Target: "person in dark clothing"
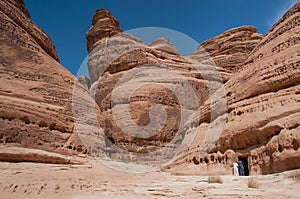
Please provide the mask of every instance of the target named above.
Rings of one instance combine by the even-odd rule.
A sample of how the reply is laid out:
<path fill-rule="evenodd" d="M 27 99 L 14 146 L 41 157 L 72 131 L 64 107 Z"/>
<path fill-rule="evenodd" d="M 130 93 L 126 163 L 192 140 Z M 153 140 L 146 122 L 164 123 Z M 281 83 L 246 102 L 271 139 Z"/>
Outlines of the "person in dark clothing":
<path fill-rule="evenodd" d="M 242 161 L 238 161 L 239 175 L 241 176 L 245 176 L 245 172 L 243 162 Z"/>

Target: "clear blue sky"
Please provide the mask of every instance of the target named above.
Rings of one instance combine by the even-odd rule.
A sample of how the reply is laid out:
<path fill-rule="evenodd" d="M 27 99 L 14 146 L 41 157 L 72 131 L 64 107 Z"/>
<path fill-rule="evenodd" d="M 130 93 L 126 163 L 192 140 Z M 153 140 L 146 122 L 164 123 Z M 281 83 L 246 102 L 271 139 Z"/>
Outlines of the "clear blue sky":
<path fill-rule="evenodd" d="M 25 3 L 31 15 L 33 21 L 41 27 L 52 39 L 56 47 L 61 63 L 75 75 L 81 64 L 87 55 L 85 34 L 91 26 L 91 20 L 96 9 L 103 8 L 110 10 L 115 17 L 120 21 L 121 29 L 125 31 L 137 28 L 146 27 L 158 27 L 172 29 L 187 35 L 200 43 L 231 28 L 243 25 L 253 25 L 257 28 L 258 32 L 265 34 L 270 28 L 297 0 L 187 0 L 183 1 L 165 0 L 153 0 L 149 1 L 137 0 L 54 0 L 45 1 L 41 0 L 25 0 Z M 189 50 L 177 46 L 182 54 L 188 54 L 194 50 L 195 46 L 191 46 Z"/>

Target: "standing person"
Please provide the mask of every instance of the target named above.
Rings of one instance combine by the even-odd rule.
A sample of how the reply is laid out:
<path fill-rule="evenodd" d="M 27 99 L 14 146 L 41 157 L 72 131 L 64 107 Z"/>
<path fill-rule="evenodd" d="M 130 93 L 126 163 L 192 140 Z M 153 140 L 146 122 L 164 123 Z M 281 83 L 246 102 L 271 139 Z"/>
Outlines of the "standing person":
<path fill-rule="evenodd" d="M 244 167 L 243 162 L 242 161 L 238 161 L 238 165 L 239 173 L 240 176 L 245 176 Z"/>
<path fill-rule="evenodd" d="M 239 176 L 239 172 L 238 163 L 235 161 L 233 164 L 234 176 Z"/>

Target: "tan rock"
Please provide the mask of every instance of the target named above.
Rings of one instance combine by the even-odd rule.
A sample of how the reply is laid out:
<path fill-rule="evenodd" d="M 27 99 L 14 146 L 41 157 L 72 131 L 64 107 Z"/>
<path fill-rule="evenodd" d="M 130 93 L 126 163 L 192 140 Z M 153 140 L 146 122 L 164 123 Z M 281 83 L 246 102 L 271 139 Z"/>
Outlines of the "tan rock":
<path fill-rule="evenodd" d="M 198 49 L 193 53 L 194 56 L 202 52 L 203 47 L 213 59 L 217 66 L 224 68 L 233 72 L 235 72 L 243 68 L 243 64 L 246 60 L 251 52 L 257 45 L 263 37 L 263 35 L 256 32 L 256 28 L 252 26 L 243 26 L 231 29 L 202 43 Z"/>
<path fill-rule="evenodd" d="M 0 146 L 0 161 L 11 162 L 15 163 L 18 162 L 32 162 L 37 163 L 58 164 L 84 164 L 85 160 L 79 157 L 74 157 L 70 156 L 62 155 L 55 153 L 48 152 L 36 149 L 32 149 L 24 148 L 13 146 L 2 146 L 4 145 Z"/>
<path fill-rule="evenodd" d="M 79 78 L 78 76 L 78 81 L 87 89 L 85 90 L 89 90 L 89 89 L 91 86 L 90 80 L 85 76 L 80 76 Z"/>
<path fill-rule="evenodd" d="M 121 31 L 119 27 L 119 22 L 113 17 L 109 11 L 102 9 L 100 9 L 95 12 L 92 22 L 92 26 L 93 25 L 86 35 L 87 41 L 88 51 L 91 52 L 94 47 L 95 44 L 102 39 L 120 33 Z"/>
<path fill-rule="evenodd" d="M 189 150 L 185 151 L 175 164 L 179 165 L 184 164 L 185 160 L 191 160 L 200 156 L 200 160 L 212 154 L 216 160 L 216 153 L 225 154 L 227 150 L 233 150 L 236 155 L 228 158 L 232 161 L 238 158 L 248 162 L 246 166 L 250 169 L 250 174 L 265 174 L 284 171 L 291 169 L 299 168 L 299 136 L 300 132 L 299 125 L 300 98 L 299 85 L 300 80 L 299 55 L 299 30 L 300 3 L 298 2 L 273 27 L 260 42 L 245 61 L 243 69 L 234 75 L 225 85 L 228 107 L 226 115 L 226 123 L 219 139 L 215 141 L 216 145 L 210 149 L 208 155 L 200 152 L 207 149 L 206 144 L 202 139 L 195 139 Z M 207 101 L 204 106 L 200 107 L 200 120 L 201 124 L 198 128 L 198 133 L 200 137 L 210 136 L 207 130 L 209 125 L 216 122 L 221 118 L 218 114 L 213 116 L 210 111 L 219 107 L 220 103 L 211 103 Z M 230 173 L 230 162 L 229 164 L 225 173 Z M 189 123 L 196 123 L 198 118 L 196 118 Z M 207 174 L 204 170 L 201 174 Z M 225 166 L 218 166 L 216 169 Z M 211 164 L 208 160 L 207 164 Z"/>
<path fill-rule="evenodd" d="M 151 47 L 154 49 L 159 50 L 165 51 L 176 55 L 179 55 L 179 53 L 174 45 L 170 43 L 169 39 L 165 38 L 160 38 L 156 40 L 151 43 L 150 46 Z"/>
<path fill-rule="evenodd" d="M 30 16 L 24 4 L 23 0 L 18 1 L 10 0 L 0 1 L 0 8 L 2 12 L 1 15 L 1 29 L 4 31 L 16 31 L 10 36 L 18 35 L 18 39 L 14 38 L 6 38 L 11 40 L 11 42 L 15 42 L 20 41 L 16 44 L 23 47 L 28 48 L 34 51 L 49 55 L 53 58 L 58 61 L 58 57 L 54 46 L 51 40 L 48 35 L 35 24 L 30 20 Z M 22 30 L 26 30 L 26 34 L 23 33 Z M 14 27 L 18 27 L 17 29 L 13 29 Z M 8 33 L 6 36 L 9 37 Z M 13 20 L 13 25 L 12 23 Z"/>
<path fill-rule="evenodd" d="M 124 33 L 120 33 L 115 35 L 103 37 L 96 43 L 89 55 L 88 65 L 92 84 L 90 91 L 100 109 L 105 120 L 103 129 L 107 137 L 107 146 L 112 147 L 118 147 L 125 151 L 144 153 L 150 153 L 171 145 L 173 147 L 181 143 L 185 132 L 181 128 L 193 111 L 196 111 L 198 106 L 206 101 L 211 93 L 210 89 L 216 91 L 222 84 L 222 80 L 227 81 L 230 75 L 228 70 L 220 68 L 219 76 L 215 76 L 216 67 L 210 63 L 200 63 L 191 57 L 186 57 L 180 56 L 175 47 L 166 39 L 159 39 L 148 45 L 133 36 Z M 150 158 L 158 159 L 162 156 L 152 154 Z M 104 21 L 100 18 L 97 18 L 98 21 Z M 170 154 L 167 159 L 175 154 Z"/>
<path fill-rule="evenodd" d="M 18 144 L 23 147 L 34 148 L 63 153 L 88 153 L 87 149 L 82 143 L 79 137 L 74 135 L 77 133 L 78 125 L 85 126 L 91 126 L 92 129 L 88 133 L 98 132 L 95 122 L 86 116 L 74 118 L 72 110 L 72 98 L 76 80 L 73 75 L 57 62 L 58 58 L 53 44 L 48 36 L 30 20 L 29 15 L 22 1 L 14 1 L 6 0 L 0 2 L 0 20 L 1 24 L 0 47 L 0 136 L 1 143 L 13 143 Z M 77 84 L 76 91 L 79 97 L 73 102 L 77 104 L 77 108 L 84 107 L 86 102 L 92 99 L 87 91 L 82 85 Z"/>

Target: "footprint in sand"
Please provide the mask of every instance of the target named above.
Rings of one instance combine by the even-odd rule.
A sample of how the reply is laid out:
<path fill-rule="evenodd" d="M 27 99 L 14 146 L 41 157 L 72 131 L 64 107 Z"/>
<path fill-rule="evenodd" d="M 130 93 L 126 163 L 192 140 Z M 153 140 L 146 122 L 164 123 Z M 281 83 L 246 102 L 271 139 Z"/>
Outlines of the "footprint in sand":
<path fill-rule="evenodd" d="M 42 191 L 45 190 L 45 189 L 47 185 L 48 184 L 45 184 L 41 186 L 38 192 L 38 194 L 41 194 Z"/>
<path fill-rule="evenodd" d="M 13 192 L 17 192 L 16 191 L 18 187 L 18 185 L 15 185 L 13 189 Z"/>
<path fill-rule="evenodd" d="M 53 192 L 58 193 L 58 191 L 60 188 L 60 186 L 58 185 L 55 186 L 55 191 Z"/>

